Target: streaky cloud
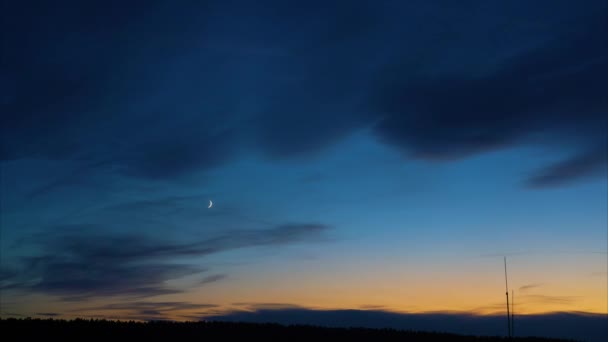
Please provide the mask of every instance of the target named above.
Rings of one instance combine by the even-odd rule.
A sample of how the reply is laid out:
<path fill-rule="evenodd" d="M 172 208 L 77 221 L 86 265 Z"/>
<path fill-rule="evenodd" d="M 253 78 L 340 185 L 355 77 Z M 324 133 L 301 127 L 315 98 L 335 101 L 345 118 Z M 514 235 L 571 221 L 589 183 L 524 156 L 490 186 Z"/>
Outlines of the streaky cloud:
<path fill-rule="evenodd" d="M 65 301 L 80 301 L 92 298 L 114 297 L 135 298 L 142 298 L 181 293 L 184 289 L 166 286 L 167 281 L 205 272 L 209 269 L 197 263 L 192 264 L 185 261 L 189 258 L 200 258 L 212 254 L 241 248 L 284 245 L 296 243 L 321 241 L 323 234 L 330 228 L 325 224 L 284 224 L 266 229 L 248 230 L 234 230 L 192 242 L 169 242 L 162 239 L 134 235 L 105 233 L 102 227 L 94 233 L 85 234 L 71 231 L 61 234 L 43 235 L 27 240 L 31 245 L 40 246 L 42 253 L 21 258 L 21 271 L 4 272 L 3 289 L 58 296 Z M 201 279 L 198 286 L 226 279 L 226 274 L 213 274 Z"/>

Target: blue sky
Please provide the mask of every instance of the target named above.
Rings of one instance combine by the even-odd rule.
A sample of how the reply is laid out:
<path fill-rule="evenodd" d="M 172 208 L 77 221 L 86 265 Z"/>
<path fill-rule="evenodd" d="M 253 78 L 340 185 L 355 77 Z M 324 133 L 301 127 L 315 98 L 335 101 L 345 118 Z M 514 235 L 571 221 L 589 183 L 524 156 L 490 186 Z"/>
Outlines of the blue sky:
<path fill-rule="evenodd" d="M 260 4 L 217 2 L 173 4 L 166 2 L 61 2 L 49 4 L 8 4 L 7 72 L 0 80 L 2 113 L 1 188 L 1 275 L 3 315 L 54 312 L 68 316 L 101 313 L 82 308 L 128 301 L 153 304 L 172 300 L 195 305 L 157 314 L 156 318 L 178 318 L 177 312 L 194 308 L 231 311 L 238 302 L 286 303 L 308 308 L 345 309 L 374 305 L 388 310 L 422 312 L 449 310 L 492 313 L 502 298 L 502 255 L 508 256 L 513 268 L 513 287 L 522 291 L 521 312 L 575 311 L 604 312 L 607 275 L 606 85 L 605 2 L 467 2 L 455 7 L 451 2 L 379 2 Z M 118 317 L 138 317 L 135 303 L 132 310 L 116 309 Z"/>

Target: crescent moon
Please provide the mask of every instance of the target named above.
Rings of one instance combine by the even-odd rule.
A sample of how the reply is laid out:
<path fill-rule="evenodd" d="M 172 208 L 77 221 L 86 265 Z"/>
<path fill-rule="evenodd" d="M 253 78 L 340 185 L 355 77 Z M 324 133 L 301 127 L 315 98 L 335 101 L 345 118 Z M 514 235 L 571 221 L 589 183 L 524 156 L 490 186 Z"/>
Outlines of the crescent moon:
<path fill-rule="evenodd" d="M 208 208 L 212 208 L 213 204 L 213 203 L 210 199 Z"/>

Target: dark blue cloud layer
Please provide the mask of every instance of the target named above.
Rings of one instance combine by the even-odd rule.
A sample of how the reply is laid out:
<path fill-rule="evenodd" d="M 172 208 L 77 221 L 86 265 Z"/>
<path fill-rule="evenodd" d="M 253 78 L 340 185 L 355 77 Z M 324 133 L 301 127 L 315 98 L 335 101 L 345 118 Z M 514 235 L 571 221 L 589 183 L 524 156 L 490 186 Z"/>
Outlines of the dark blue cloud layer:
<path fill-rule="evenodd" d="M 200 265 L 200 259 L 195 265 L 187 258 L 200 258 L 212 254 L 235 249 L 251 247 L 278 246 L 320 239 L 330 227 L 319 224 L 286 224 L 266 229 L 250 230 L 234 230 L 200 240 L 180 243 L 138 235 L 121 235 L 104 232 L 103 228 L 97 227 L 95 232 L 83 233 L 55 233 L 35 238 L 40 250 L 39 255 L 23 257 L 18 268 L 10 271 L 4 269 L 0 279 L 1 291 L 24 291 L 28 293 L 42 293 L 59 297 L 66 301 L 76 301 L 102 297 L 142 298 L 168 294 L 179 293 L 187 289 L 166 286 L 167 281 L 206 272 L 207 268 Z M 207 276 L 201 276 L 195 287 L 223 280 L 226 276 L 222 274 L 214 274 Z"/>
<path fill-rule="evenodd" d="M 314 310 L 291 304 L 269 303 L 233 303 L 237 310 L 230 312 L 216 304 L 166 301 L 122 301 L 122 302 L 82 308 L 62 313 L 37 313 L 36 315 L 49 317 L 96 312 L 91 317 L 113 319 L 118 311 L 121 319 L 154 320 L 169 320 L 177 316 L 190 321 L 204 320 L 209 321 L 264 323 L 277 323 L 285 325 L 309 325 L 327 327 L 355 327 L 381 329 L 387 328 L 405 330 L 442 332 L 469 335 L 504 336 L 506 331 L 506 317 L 502 315 L 476 315 L 452 312 L 420 313 L 416 314 L 385 311 L 375 306 L 362 310 Z M 608 327 L 605 323 L 606 315 L 571 312 L 515 316 L 514 332 L 517 337 L 526 337 L 530 336 L 588 341 L 592 342 L 604 340 L 608 333 Z M 21 317 L 17 314 L 6 314 L 10 316 Z"/>
<path fill-rule="evenodd" d="M 371 128 L 380 140 L 417 158 L 450 160 L 496 149 L 525 144 L 548 146 L 564 153 L 564 161 L 540 170 L 527 181 L 531 187 L 544 187 L 596 176 L 605 170 L 608 56 L 602 33 L 607 32 L 605 1 L 573 2 L 569 1 L 488 3 L 467 2 L 455 7 L 448 2 L 388 2 L 377 5 L 368 2 L 287 4 L 273 0 L 264 4 L 236 2 L 173 2 L 63 1 L 59 2 L 12 2 L 5 7 L 3 62 L 6 71 L 0 80 L 2 115 L 2 160 L 45 158 L 80 161 L 126 175 L 148 179 L 169 179 L 218 166 L 241 154 L 256 150 L 271 158 L 288 158 L 313 155 L 358 129 Z"/>
<path fill-rule="evenodd" d="M 445 332 L 470 335 L 506 335 L 506 317 L 501 315 L 497 316 L 480 316 L 451 313 L 405 314 L 382 311 L 366 310 L 314 310 L 299 308 L 287 308 L 285 309 L 262 309 L 251 311 L 239 311 L 229 314 L 203 318 L 211 320 L 241 322 L 293 324 L 300 324 L 335 327 L 390 328 L 412 330 Z M 515 316 L 515 336 L 533 336 L 571 339 L 602 342 L 608 334 L 608 328 L 605 315 L 598 314 L 557 313 L 553 314 Z"/>

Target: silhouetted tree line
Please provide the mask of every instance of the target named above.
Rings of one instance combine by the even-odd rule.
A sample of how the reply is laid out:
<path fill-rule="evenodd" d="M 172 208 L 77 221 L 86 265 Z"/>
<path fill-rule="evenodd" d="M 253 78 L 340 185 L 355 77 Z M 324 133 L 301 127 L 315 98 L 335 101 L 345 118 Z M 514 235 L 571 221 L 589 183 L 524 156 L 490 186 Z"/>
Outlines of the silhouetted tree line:
<path fill-rule="evenodd" d="M 199 341 L 230 341 L 234 339 L 246 340 L 298 341 L 313 341 L 317 339 L 337 341 L 472 341 L 478 342 L 489 341 L 507 341 L 507 337 L 469 336 L 431 332 L 408 331 L 388 329 L 348 328 L 331 328 L 301 325 L 290 325 L 224 322 L 190 322 L 152 321 L 148 322 L 77 319 L 73 320 L 51 319 L 10 319 L 0 319 L 0 329 L 3 339 L 9 337 L 14 341 L 27 340 L 58 340 L 75 339 L 83 341 L 105 339 L 161 340 L 170 339 L 177 341 L 188 339 Z M 517 341 L 546 342 L 559 340 L 527 337 L 511 339 Z"/>

